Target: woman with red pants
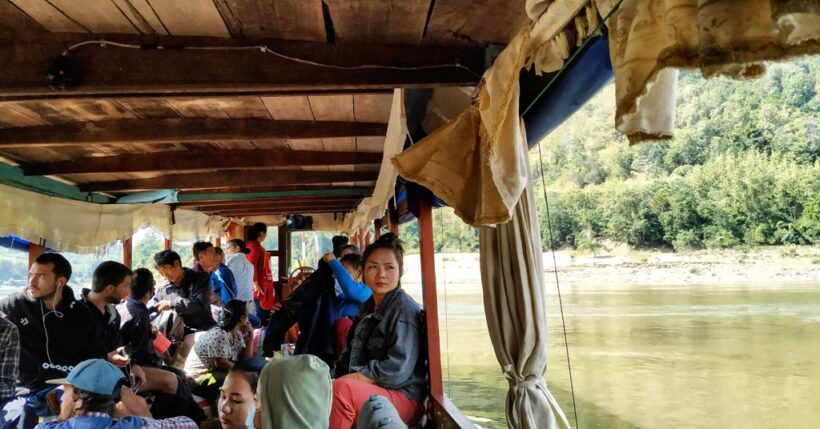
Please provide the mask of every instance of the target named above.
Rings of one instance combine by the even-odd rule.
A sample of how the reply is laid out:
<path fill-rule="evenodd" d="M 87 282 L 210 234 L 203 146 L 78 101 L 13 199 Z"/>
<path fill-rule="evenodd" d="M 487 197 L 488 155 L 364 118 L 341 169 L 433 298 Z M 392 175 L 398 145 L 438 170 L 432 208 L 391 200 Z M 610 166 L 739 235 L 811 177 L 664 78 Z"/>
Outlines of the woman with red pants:
<path fill-rule="evenodd" d="M 415 423 L 424 415 L 423 402 L 427 395 L 426 385 L 427 371 L 424 353 L 424 339 L 421 334 L 422 314 L 419 305 L 400 287 L 400 278 L 403 267 L 403 247 L 394 234 L 385 234 L 364 251 L 364 281 L 373 294 L 358 310 L 352 326 L 347 350 L 336 363 L 333 386 L 333 398 L 330 419 L 330 429 L 350 429 L 356 420 L 361 409 L 371 395 L 380 395 L 385 397 L 394 405 L 403 421 L 410 426 Z"/>

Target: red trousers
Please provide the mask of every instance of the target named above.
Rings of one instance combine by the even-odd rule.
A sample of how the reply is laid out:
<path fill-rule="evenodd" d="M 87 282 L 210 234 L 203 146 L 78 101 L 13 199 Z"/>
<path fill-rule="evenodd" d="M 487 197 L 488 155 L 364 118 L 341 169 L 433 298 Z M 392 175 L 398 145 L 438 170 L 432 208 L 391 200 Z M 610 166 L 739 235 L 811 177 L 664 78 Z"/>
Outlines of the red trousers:
<path fill-rule="evenodd" d="M 403 421 L 409 425 L 416 423 L 424 413 L 423 404 L 411 399 L 399 391 L 387 389 L 375 385 L 349 378 L 343 379 L 339 378 L 333 381 L 333 397 L 329 429 L 350 429 L 357 419 L 360 410 L 370 396 L 376 394 L 386 397 L 395 407 Z"/>

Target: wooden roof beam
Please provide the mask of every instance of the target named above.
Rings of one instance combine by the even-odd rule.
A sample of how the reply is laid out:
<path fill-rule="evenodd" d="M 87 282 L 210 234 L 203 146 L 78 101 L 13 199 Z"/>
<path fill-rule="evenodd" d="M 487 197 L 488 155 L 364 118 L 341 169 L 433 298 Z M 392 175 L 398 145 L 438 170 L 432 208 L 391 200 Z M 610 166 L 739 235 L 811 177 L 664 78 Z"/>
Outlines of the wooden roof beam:
<path fill-rule="evenodd" d="M 363 185 L 361 184 L 340 186 L 331 184 L 291 184 L 287 185 L 277 185 L 261 187 L 257 186 L 222 186 L 204 189 L 196 189 L 186 190 L 180 193 L 178 197 L 180 201 L 189 201 L 207 199 L 214 199 L 213 195 L 230 195 L 230 198 L 256 198 L 259 194 L 263 194 L 269 192 L 277 193 L 284 192 L 292 193 L 303 192 L 320 192 L 330 190 L 341 190 L 344 194 L 352 189 L 357 190 L 357 192 L 350 192 L 351 195 L 360 195 L 360 192 L 364 192 L 367 196 L 372 195 L 374 184 Z"/>
<path fill-rule="evenodd" d="M 303 203 L 309 204 L 319 202 L 356 202 L 365 197 L 362 196 L 333 196 L 329 197 L 274 198 L 262 199 L 232 200 L 214 200 L 190 202 L 181 202 L 176 205 L 183 207 L 202 210 L 206 207 L 210 208 L 223 207 L 243 207 L 263 204 L 267 205 Z"/>
<path fill-rule="evenodd" d="M 270 215 L 293 214 L 320 213 L 346 213 L 355 209 L 355 207 L 341 208 L 320 208 L 322 207 L 312 208 L 303 207 L 301 208 L 292 208 L 278 209 L 262 210 L 242 212 L 208 213 L 210 214 L 228 217 L 240 217 L 259 216 Z"/>
<path fill-rule="evenodd" d="M 331 187 L 319 185 L 288 185 L 277 187 L 270 187 L 266 189 L 248 188 L 235 188 L 227 193 L 208 191 L 188 191 L 178 194 L 178 200 L 180 204 L 193 203 L 199 203 L 203 201 L 220 201 L 224 200 L 239 201 L 251 199 L 288 198 L 338 196 L 356 196 L 363 197 L 372 195 L 373 187 Z"/>
<path fill-rule="evenodd" d="M 159 176 L 154 178 L 121 180 L 104 182 L 91 182 L 78 185 L 82 192 L 129 192 L 162 189 L 206 189 L 241 186 L 252 187 L 274 187 L 284 185 L 326 184 L 344 182 L 375 181 L 378 176 L 378 172 L 352 172 L 285 170 L 273 170 L 261 174 L 255 171 L 223 171 L 208 173 L 201 173 Z"/>
<path fill-rule="evenodd" d="M 383 154 L 378 153 L 327 151 L 296 151 L 279 149 L 239 150 L 167 151 L 142 154 L 131 153 L 113 156 L 91 157 L 48 163 L 23 166 L 24 175 L 31 176 L 74 174 L 127 173 L 161 171 L 194 172 L 244 168 L 249 169 L 263 169 L 272 167 L 374 164 L 381 163 Z"/>
<path fill-rule="evenodd" d="M 253 94 L 269 91 L 392 89 L 398 87 L 468 86 L 477 84 L 484 70 L 484 49 L 477 48 L 421 46 L 356 45 L 272 40 L 232 39 L 209 37 L 105 34 L 51 33 L 25 33 L 0 36 L 0 58 L 4 59 L 3 72 L 0 76 L 0 94 L 17 100 L 59 95 L 67 97 L 86 96 L 117 96 L 155 94 L 173 95 L 220 94 Z M 43 78 L 54 62 L 66 49 L 80 43 L 100 40 L 128 44 L 136 48 L 107 45 L 104 49 L 97 43 L 79 46 L 69 52 L 66 77 L 74 77 L 66 88 L 57 94 Z M 261 45 L 279 54 L 262 52 Z"/>
<path fill-rule="evenodd" d="M 354 207 L 358 205 L 356 200 L 349 199 L 347 200 L 325 201 L 320 200 L 308 201 L 271 201 L 252 204 L 216 205 L 210 205 L 192 206 L 187 208 L 205 212 L 218 211 L 218 212 L 251 210 L 256 209 L 264 209 L 282 207 L 302 207 L 325 206 L 333 206 L 331 207 L 343 206 Z"/>
<path fill-rule="evenodd" d="M 90 144 L 129 144 L 133 143 L 162 144 L 208 142 L 228 142 L 241 140 L 288 139 L 303 139 L 364 136 L 385 136 L 388 125 L 381 123 L 341 122 L 331 121 L 290 121 L 262 119 L 166 118 L 164 119 L 131 119 L 70 123 L 0 129 L 0 148 L 5 149 L 15 148 L 83 146 Z"/>

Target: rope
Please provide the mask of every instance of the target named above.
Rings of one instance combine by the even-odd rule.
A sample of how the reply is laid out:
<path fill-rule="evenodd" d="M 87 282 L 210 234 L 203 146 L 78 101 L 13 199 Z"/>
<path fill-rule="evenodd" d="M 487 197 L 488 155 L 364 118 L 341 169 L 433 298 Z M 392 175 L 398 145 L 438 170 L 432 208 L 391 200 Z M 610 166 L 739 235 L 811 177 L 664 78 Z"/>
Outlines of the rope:
<path fill-rule="evenodd" d="M 559 280 L 557 272 L 557 261 L 555 251 L 555 247 L 553 243 L 553 235 L 550 216 L 549 206 L 544 175 L 543 163 L 541 147 L 541 142 L 539 141 L 538 145 L 539 163 L 539 167 L 541 175 L 542 189 L 545 202 L 551 255 L 553 260 L 554 273 L 562 322 L 562 328 L 565 345 L 566 354 L 573 407 L 576 425 L 576 429 L 580 427 L 573 379 L 572 374 L 570 354 L 568 344 L 566 325 L 562 297 Z"/>
<path fill-rule="evenodd" d="M 580 424 L 571 366 L 571 359 L 570 355 L 563 302 L 557 270 L 557 261 L 553 239 L 553 234 L 550 214 L 548 197 L 546 187 L 541 142 L 539 139 L 538 145 L 539 167 L 540 171 L 543 196 L 545 202 L 551 254 L 553 261 L 554 272 L 562 323 L 562 330 L 564 339 L 573 408 L 573 412 L 575 419 L 576 429 L 580 427 Z M 526 115 L 538 101 L 554 84 L 557 80 L 576 59 L 579 55 L 586 47 L 599 33 L 606 22 L 619 8 L 624 0 L 619 0 L 606 15 L 603 19 L 599 21 L 594 30 L 588 33 L 588 36 L 581 45 L 568 59 L 548 83 L 524 110 L 521 116 Z"/>

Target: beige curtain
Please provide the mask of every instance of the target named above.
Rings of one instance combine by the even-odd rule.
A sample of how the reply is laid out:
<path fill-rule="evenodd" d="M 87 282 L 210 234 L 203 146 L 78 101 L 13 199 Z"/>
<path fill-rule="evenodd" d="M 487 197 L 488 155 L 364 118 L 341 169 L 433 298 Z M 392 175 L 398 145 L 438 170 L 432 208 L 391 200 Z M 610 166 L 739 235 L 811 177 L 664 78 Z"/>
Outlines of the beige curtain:
<path fill-rule="evenodd" d="M 230 219 L 207 215 L 195 211 L 179 209 L 175 211 L 175 224 L 171 225 L 170 206 L 158 204 L 98 204 L 49 196 L 0 184 L 0 235 L 14 235 L 36 243 L 42 238 L 47 240 L 47 246 L 62 251 L 85 253 L 96 251 L 99 246 L 129 237 L 142 226 L 151 226 L 162 232 L 165 237 L 172 237 L 176 240 L 190 240 L 216 237 L 228 227 Z"/>
<path fill-rule="evenodd" d="M 566 417 L 547 387 L 544 377 L 547 363 L 547 323 L 540 234 L 534 206 L 531 182 L 515 207 L 512 218 L 508 223 L 491 227 L 481 227 L 480 234 L 481 269 L 485 311 L 490 335 L 496 356 L 509 383 L 506 407 L 507 425 L 512 428 L 566 429 L 570 427 Z"/>
<path fill-rule="evenodd" d="M 783 60 L 802 55 L 820 53 L 820 2 L 800 0 L 623 0 L 619 10 L 608 20 L 610 49 L 616 84 L 616 127 L 634 143 L 644 140 L 669 138 L 673 136 L 677 69 L 696 69 L 706 77 L 721 75 L 737 78 L 755 78 L 765 73 L 764 61 Z M 618 0 L 596 0 L 598 9 L 603 16 L 616 4 Z"/>
<path fill-rule="evenodd" d="M 567 40 L 561 30 L 574 20 L 579 31 L 584 32 L 596 25 L 597 12 L 591 0 L 566 0 L 532 5 L 539 18 L 521 30 L 495 60 L 493 66 L 486 71 L 474 102 L 469 108 L 410 149 L 392 159 L 400 175 L 428 188 L 454 208 L 455 212 L 465 223 L 476 226 L 508 222 L 527 181 L 526 169 L 528 163 L 526 139 L 519 124 L 519 74 L 522 68 L 532 68 L 538 73 L 549 73 L 560 69 L 570 52 Z"/>

